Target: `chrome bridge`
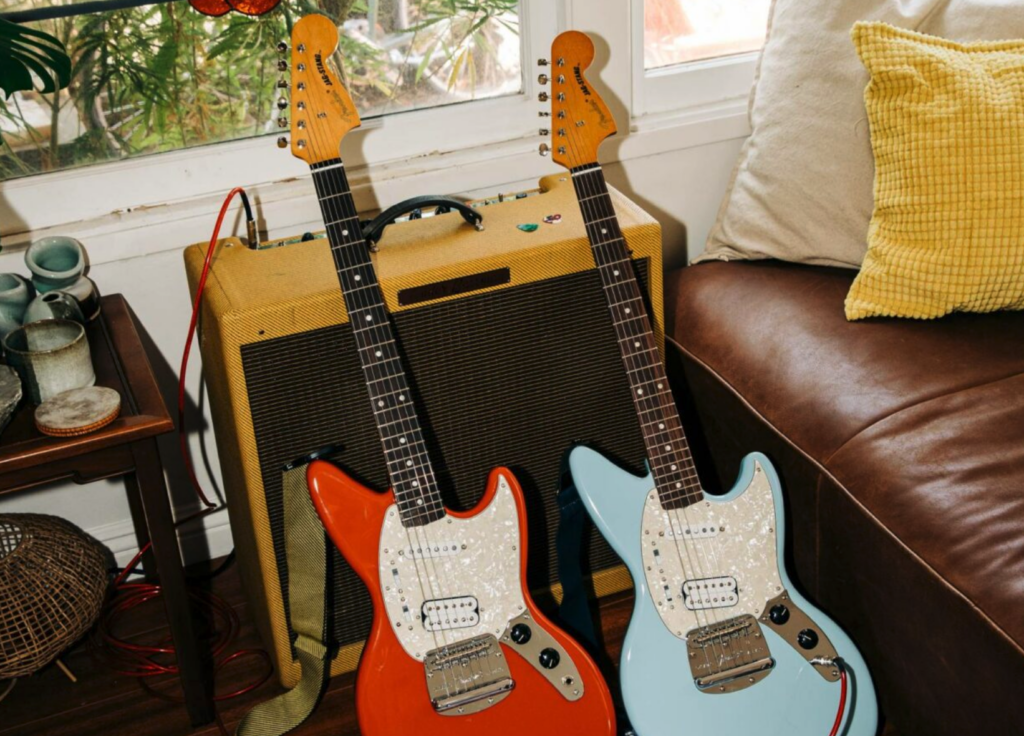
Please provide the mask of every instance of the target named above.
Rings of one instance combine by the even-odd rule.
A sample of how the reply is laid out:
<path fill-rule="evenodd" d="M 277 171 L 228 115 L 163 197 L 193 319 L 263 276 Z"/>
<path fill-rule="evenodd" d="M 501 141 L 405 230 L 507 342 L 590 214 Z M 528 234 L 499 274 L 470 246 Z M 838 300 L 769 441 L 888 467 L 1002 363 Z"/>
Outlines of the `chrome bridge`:
<path fill-rule="evenodd" d="M 512 691 L 515 685 L 497 637 L 488 634 L 437 648 L 427 653 L 424 663 L 428 693 L 433 707 L 438 714 L 451 716 L 466 715 L 482 711 L 501 701 Z"/>
<path fill-rule="evenodd" d="M 768 676 L 775 665 L 757 619 L 750 615 L 743 615 L 690 630 L 687 635 L 688 658 L 695 684 L 700 691 L 712 694 L 733 692 L 747 688 Z"/>

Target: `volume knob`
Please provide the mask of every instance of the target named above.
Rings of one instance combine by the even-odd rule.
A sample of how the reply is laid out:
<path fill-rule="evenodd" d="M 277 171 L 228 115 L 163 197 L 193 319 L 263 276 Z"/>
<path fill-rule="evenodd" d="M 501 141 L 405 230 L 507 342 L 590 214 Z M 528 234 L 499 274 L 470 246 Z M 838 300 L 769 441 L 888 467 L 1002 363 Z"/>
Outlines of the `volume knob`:
<path fill-rule="evenodd" d="M 770 609 L 769 613 L 769 617 L 772 623 L 779 626 L 784 625 L 790 618 L 790 611 L 785 605 L 777 604 Z"/>
<path fill-rule="evenodd" d="M 556 668 L 560 662 L 560 655 L 558 651 L 552 648 L 546 648 L 539 654 L 539 662 L 542 667 L 549 670 Z"/>
<path fill-rule="evenodd" d="M 819 638 L 817 632 L 812 629 L 803 629 L 797 636 L 797 642 L 799 646 L 806 650 L 812 649 L 818 644 Z"/>
<path fill-rule="evenodd" d="M 510 633 L 510 637 L 512 641 L 519 645 L 523 645 L 529 642 L 532 637 L 532 631 L 528 625 L 520 623 L 513 627 Z"/>

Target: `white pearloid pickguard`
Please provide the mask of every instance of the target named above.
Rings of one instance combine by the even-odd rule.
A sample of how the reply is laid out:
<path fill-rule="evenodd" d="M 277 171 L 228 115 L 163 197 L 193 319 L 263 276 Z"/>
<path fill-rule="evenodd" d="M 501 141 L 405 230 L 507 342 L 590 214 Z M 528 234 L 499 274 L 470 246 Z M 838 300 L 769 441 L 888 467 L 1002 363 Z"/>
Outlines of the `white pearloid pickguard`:
<path fill-rule="evenodd" d="M 411 657 L 423 662 L 426 653 L 439 647 L 486 634 L 501 637 L 510 621 L 526 610 L 520 573 L 521 555 L 521 534 L 515 501 L 507 478 L 499 476 L 496 495 L 488 506 L 474 517 L 463 519 L 448 516 L 425 526 L 404 528 L 395 504 L 387 511 L 380 538 L 379 567 L 383 598 L 387 616 L 402 646 Z M 423 605 L 427 600 L 462 599 L 474 597 L 479 605 L 479 620 L 476 625 L 431 632 L 424 626 L 421 615 Z M 416 550 L 415 559 L 409 550 Z"/>
<path fill-rule="evenodd" d="M 673 635 L 683 639 L 691 629 L 746 614 L 759 616 L 767 602 L 784 590 L 778 567 L 774 501 L 769 481 L 761 465 L 756 463 L 752 480 L 746 491 L 730 502 L 701 501 L 683 509 L 668 511 L 663 509 L 655 489 L 649 493 L 643 513 L 641 535 L 644 570 L 651 596 L 663 622 Z M 682 593 L 685 581 L 728 577 L 735 578 L 739 601 L 734 605 L 706 610 L 687 610 Z M 685 534 L 676 539 L 668 532 L 673 528 L 715 530 L 715 535 L 697 539 L 687 539 Z"/>

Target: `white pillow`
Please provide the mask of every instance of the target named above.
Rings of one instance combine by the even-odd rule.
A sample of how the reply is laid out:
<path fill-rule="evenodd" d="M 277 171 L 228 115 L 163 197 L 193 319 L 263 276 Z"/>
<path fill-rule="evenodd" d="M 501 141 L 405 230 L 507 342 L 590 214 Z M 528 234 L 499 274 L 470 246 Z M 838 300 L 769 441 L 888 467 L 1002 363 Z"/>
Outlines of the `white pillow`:
<path fill-rule="evenodd" d="M 742 149 L 729 189 L 700 260 L 721 260 L 774 258 L 793 262 L 859 268 L 866 251 L 868 227 L 873 209 L 873 162 L 864 98 L 868 75 L 857 56 L 849 33 L 857 20 L 881 20 L 897 26 L 961 42 L 1024 38 L 1024 4 L 1019 0 L 774 0 L 767 34 L 748 108 L 752 133 Z"/>

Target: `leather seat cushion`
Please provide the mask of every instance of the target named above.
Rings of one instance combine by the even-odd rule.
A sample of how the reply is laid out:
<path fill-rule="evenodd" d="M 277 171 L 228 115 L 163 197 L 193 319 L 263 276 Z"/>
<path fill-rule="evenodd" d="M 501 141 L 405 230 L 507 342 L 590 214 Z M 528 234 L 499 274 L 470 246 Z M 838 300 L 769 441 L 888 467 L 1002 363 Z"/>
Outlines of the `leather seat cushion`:
<path fill-rule="evenodd" d="M 991 627 L 1024 654 L 1024 492 L 1024 313 L 958 314 L 936 321 L 876 320 L 848 323 L 843 314 L 843 301 L 856 272 L 839 269 L 797 266 L 770 262 L 704 263 L 667 275 L 666 333 L 736 392 L 781 435 L 836 479 L 860 507 L 977 610 L 980 625 Z"/>

